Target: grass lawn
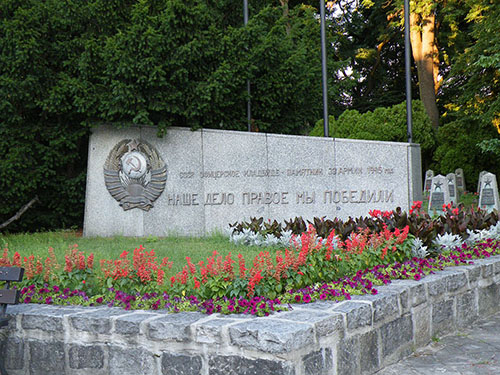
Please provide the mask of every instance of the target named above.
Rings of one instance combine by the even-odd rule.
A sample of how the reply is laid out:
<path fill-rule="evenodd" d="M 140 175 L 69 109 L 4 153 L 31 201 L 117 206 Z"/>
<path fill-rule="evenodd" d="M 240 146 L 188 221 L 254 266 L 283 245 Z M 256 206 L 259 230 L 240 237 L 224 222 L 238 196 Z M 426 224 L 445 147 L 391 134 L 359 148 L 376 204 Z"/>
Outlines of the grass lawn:
<path fill-rule="evenodd" d="M 241 253 L 245 258 L 246 262 L 250 262 L 262 251 L 268 250 L 272 252 L 271 248 L 263 248 L 252 246 L 235 245 L 229 242 L 228 238 L 221 235 L 215 235 L 207 237 L 146 237 L 142 238 L 117 236 L 113 237 L 82 237 L 80 233 L 75 231 L 57 231 L 25 234 L 9 234 L 0 236 L 0 245 L 3 249 L 7 244 L 11 258 L 16 250 L 22 257 L 31 255 L 40 256 L 43 260 L 47 256 L 49 247 L 53 247 L 60 264 L 64 264 L 64 256 L 70 247 L 77 243 L 79 249 L 87 255 L 93 252 L 97 261 L 101 259 L 117 259 L 123 251 L 128 251 L 130 260 L 134 249 L 142 245 L 148 252 L 153 248 L 158 258 L 168 257 L 170 261 L 174 262 L 172 271 L 179 272 L 186 263 L 186 256 L 190 256 L 194 264 L 211 256 L 214 250 L 224 256 L 231 252 L 233 260 L 237 260 L 237 254 Z"/>

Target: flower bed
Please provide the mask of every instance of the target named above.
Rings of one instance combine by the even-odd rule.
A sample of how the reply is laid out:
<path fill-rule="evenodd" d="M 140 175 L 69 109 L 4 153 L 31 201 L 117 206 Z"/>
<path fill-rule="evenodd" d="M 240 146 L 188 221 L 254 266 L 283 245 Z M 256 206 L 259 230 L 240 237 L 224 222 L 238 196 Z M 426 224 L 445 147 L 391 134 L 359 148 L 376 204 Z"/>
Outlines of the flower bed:
<path fill-rule="evenodd" d="M 173 312 L 186 311 L 253 314 L 260 316 L 287 309 L 291 303 L 308 303 L 318 300 L 344 300 L 358 294 L 377 294 L 377 286 L 387 284 L 393 279 L 419 279 L 448 265 L 469 263 L 472 259 L 498 254 L 498 240 L 500 236 L 500 225 L 495 214 L 487 214 L 479 210 L 447 207 L 446 215 L 436 219 L 421 211 L 421 204 L 416 202 L 408 215 L 398 210 L 391 212 L 372 211 L 370 218 L 335 223 L 339 236 L 333 228 L 326 239 L 318 236 L 316 229 L 322 222 L 318 222 L 301 235 L 293 237 L 290 248 L 273 252 L 262 251 L 249 266 L 240 254 L 235 261 L 231 254 L 223 256 L 214 251 L 212 257 L 195 265 L 188 256 L 182 271 L 169 276 L 172 263 L 166 258 L 157 260 L 154 250 L 147 251 L 141 246 L 135 249 L 130 260 L 128 252 L 124 251 L 118 259 L 98 261 L 100 268 L 95 268 L 93 254 L 86 255 L 75 246 L 66 254 L 64 267 L 58 264 L 53 250 L 49 249 L 49 256 L 44 260 L 31 256 L 22 258 L 17 252 L 10 258 L 6 247 L 0 260 L 0 265 L 23 266 L 26 270 L 21 292 L 23 303 L 34 303 L 92 306 L 103 305 L 135 309 L 168 310 Z M 428 239 L 431 233 L 438 233 L 431 243 Z M 430 251 L 435 257 L 424 258 Z"/>

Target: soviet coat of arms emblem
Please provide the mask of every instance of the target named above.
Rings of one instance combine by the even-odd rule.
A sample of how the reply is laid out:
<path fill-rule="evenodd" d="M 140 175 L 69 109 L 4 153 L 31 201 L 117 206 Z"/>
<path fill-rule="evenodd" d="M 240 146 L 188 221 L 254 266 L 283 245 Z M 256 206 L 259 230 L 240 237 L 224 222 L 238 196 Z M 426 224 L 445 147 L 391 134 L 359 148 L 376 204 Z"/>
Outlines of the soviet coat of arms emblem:
<path fill-rule="evenodd" d="M 166 184 L 167 174 L 166 166 L 155 148 L 146 142 L 128 139 L 120 142 L 111 150 L 106 160 L 104 167 L 104 176 L 105 184 L 112 197 L 118 201 L 124 210 L 129 210 L 135 208 L 139 208 L 148 212 L 153 207 L 153 203 L 162 193 Z"/>

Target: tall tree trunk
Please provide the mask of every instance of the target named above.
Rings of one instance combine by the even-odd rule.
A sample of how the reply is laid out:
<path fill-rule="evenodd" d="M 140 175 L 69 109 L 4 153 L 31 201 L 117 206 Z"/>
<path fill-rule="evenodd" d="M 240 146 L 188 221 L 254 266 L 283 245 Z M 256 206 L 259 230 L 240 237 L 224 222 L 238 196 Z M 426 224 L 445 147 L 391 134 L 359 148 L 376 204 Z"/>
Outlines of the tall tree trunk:
<path fill-rule="evenodd" d="M 291 30 L 291 26 L 289 18 L 289 6 L 288 4 L 289 0 L 280 0 L 280 5 L 281 3 L 283 13 L 283 17 L 287 19 L 286 30 L 286 34 L 289 35 L 290 35 Z"/>
<path fill-rule="evenodd" d="M 436 102 L 436 97 L 438 73 L 438 62 L 437 47 L 435 43 L 435 13 L 423 16 L 413 13 L 410 16 L 410 36 L 413 56 L 416 63 L 418 76 L 420 98 L 429 117 L 432 123 L 433 127 L 437 129 L 439 125 L 439 113 Z"/>

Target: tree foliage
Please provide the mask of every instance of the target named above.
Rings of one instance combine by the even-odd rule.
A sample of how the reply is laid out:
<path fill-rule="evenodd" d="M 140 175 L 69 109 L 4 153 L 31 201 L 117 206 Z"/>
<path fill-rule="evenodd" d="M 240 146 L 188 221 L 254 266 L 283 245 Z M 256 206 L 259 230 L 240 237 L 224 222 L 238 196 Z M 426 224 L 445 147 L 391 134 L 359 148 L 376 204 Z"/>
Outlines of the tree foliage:
<path fill-rule="evenodd" d="M 37 193 L 41 201 L 36 210 L 30 210 L 12 229 L 36 229 L 82 225 L 86 159 L 89 129 L 95 124 L 110 122 L 123 126 L 130 124 L 155 125 L 161 131 L 173 126 L 200 128 L 246 129 L 247 79 L 251 82 L 253 127 L 261 131 L 298 134 L 306 133 L 321 114 L 321 85 L 319 23 L 314 10 L 306 1 L 252 1 L 250 5 L 251 19 L 247 26 L 243 26 L 241 5 L 229 0 L 201 0 L 193 3 L 180 0 L 153 1 L 77 0 L 5 0 L 0 3 L 0 164 L 0 188 L 3 192 L 0 207 L 0 221 L 9 217 Z M 332 74 L 329 81 L 330 96 L 334 98 L 347 91 L 351 81 L 337 81 Z M 345 63 L 335 53 L 330 53 L 328 64 L 333 72 Z M 330 31 L 328 37 L 332 46 L 337 36 Z"/>
<path fill-rule="evenodd" d="M 498 161 L 494 154 L 481 153 L 481 144 L 488 146 L 489 142 L 481 143 L 486 140 L 498 138 L 500 133 L 500 36 L 498 32 L 500 28 L 500 9 L 494 1 L 484 0 L 467 2 L 469 8 L 464 20 L 469 23 L 468 28 L 470 32 L 468 41 L 462 51 L 454 55 L 451 61 L 452 67 L 444 85 L 454 95 L 449 97 L 448 102 L 445 106 L 445 123 L 439 131 L 439 146 L 434 157 L 436 167 L 445 173 L 459 167 L 463 168 L 467 179 L 472 180 L 477 179 L 480 170 L 487 170 L 496 174 L 500 173 Z"/>

